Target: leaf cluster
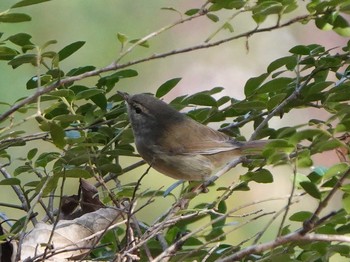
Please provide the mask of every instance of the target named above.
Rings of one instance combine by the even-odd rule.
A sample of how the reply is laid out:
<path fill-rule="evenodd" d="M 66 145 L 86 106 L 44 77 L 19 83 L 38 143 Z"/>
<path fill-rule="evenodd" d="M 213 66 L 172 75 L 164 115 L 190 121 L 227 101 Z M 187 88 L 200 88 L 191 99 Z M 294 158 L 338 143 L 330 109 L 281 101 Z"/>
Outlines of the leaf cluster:
<path fill-rule="evenodd" d="M 146 36 L 131 40 L 124 33 L 116 33 L 121 49 L 119 56 L 111 65 L 99 69 L 92 65 L 81 65 L 64 71 L 59 65 L 84 47 L 85 41 L 76 40 L 59 50 L 55 49 L 56 40 L 50 40 L 39 47 L 28 33 L 18 33 L 10 36 L 0 35 L 0 59 L 15 70 L 26 63 L 34 66 L 38 73 L 29 77 L 25 87 L 34 95 L 18 99 L 14 105 L 1 103 L 7 108 L 0 118 L 0 171 L 4 178 L 0 180 L 0 186 L 16 193 L 21 205 L 0 202 L 1 206 L 20 210 L 26 214 L 17 220 L 6 233 L 2 232 L 2 239 L 11 238 L 20 240 L 30 222 L 37 224 L 35 213 L 40 205 L 44 209 L 46 217 L 44 221 L 54 224 L 58 221 L 57 214 L 62 206 L 56 205 L 57 199 L 62 199 L 63 189 L 67 181 L 90 179 L 98 186 L 101 201 L 116 208 L 127 206 L 123 213 L 126 223 L 106 233 L 99 246 L 91 247 L 91 258 L 103 260 L 131 257 L 144 261 L 152 260 L 186 261 L 190 260 L 225 261 L 232 259 L 246 261 L 272 260 L 303 261 L 326 261 L 335 254 L 349 258 L 349 245 L 333 241 L 335 236 L 344 236 L 349 233 L 350 190 L 346 180 L 349 173 L 350 89 L 350 42 L 337 51 L 327 49 L 320 44 L 298 45 L 290 49 L 287 55 L 271 62 L 263 74 L 250 78 L 244 86 L 244 99 L 238 99 L 223 94 L 224 87 L 216 87 L 192 94 L 178 96 L 169 103 L 178 110 L 185 110 L 188 116 L 203 124 L 221 123 L 220 130 L 241 141 L 270 138 L 271 142 L 258 154 L 239 161 L 245 169 L 236 181 L 224 186 L 210 185 L 209 189 L 215 192 L 215 197 L 204 197 L 186 183 L 177 193 L 171 190 L 143 189 L 141 183 L 148 170 L 138 180 L 123 184 L 123 175 L 143 164 L 133 145 L 134 140 L 127 116 L 125 104 L 116 91 L 122 89 L 121 83 L 127 86 L 131 78 L 140 77 L 133 65 L 213 46 L 261 32 L 272 30 L 298 22 L 314 22 L 321 30 L 332 30 L 341 35 L 350 36 L 350 27 L 344 16 L 349 13 L 350 1 L 307 1 L 305 15 L 282 23 L 283 16 L 293 14 L 300 6 L 296 0 L 273 1 L 211 0 L 196 8 L 181 12 L 169 7 L 163 11 L 175 11 L 182 16 L 180 20 Z M 171 28 L 203 16 L 216 23 L 226 21 L 207 39 L 207 43 L 222 30 L 229 30 L 233 36 L 220 41 L 155 55 L 121 64 L 120 60 L 139 46 L 151 48 L 150 39 Z M 241 216 L 242 209 L 274 200 L 266 198 L 231 208 L 228 203 L 239 194 L 248 194 L 256 184 L 275 184 L 275 170 L 267 166 L 290 165 L 294 171 L 286 175 L 292 179 L 291 188 L 283 209 L 270 212 L 257 210 Z M 271 119 L 280 119 L 311 108 L 323 111 L 327 117 L 311 119 L 305 123 L 293 123 L 280 127 L 271 126 Z M 0 23 L 17 23 L 30 21 L 30 15 L 14 12 L 17 8 L 44 3 L 48 0 L 22 0 L 0 14 Z M 148 224 L 139 217 L 139 210 L 151 208 L 165 196 L 172 199 L 168 210 L 162 211 L 158 219 Z M 231 233 L 259 221 L 263 216 L 269 221 L 248 239 L 239 239 L 234 243 L 228 240 Z M 234 35 L 234 22 L 241 13 L 249 13 L 257 27 L 240 36 Z M 330 167 L 314 166 L 314 155 L 335 151 L 339 160 Z M 181 76 L 166 81 L 156 89 L 155 96 L 162 99 L 180 83 Z M 271 245 L 257 246 L 272 224 L 277 225 Z M 336 192 L 341 194 L 342 198 L 339 208 L 330 213 L 325 212 Z M 296 203 L 305 201 L 308 197 L 317 202 L 316 207 L 303 205 L 301 210 L 291 211 L 290 207 Z M 26 157 L 20 160 L 10 152 L 15 147 L 24 149 Z M 22 125 L 29 121 L 39 131 L 31 135 Z M 264 22 L 272 16 L 277 17 L 275 26 L 263 28 Z M 131 157 L 134 164 L 123 167 L 122 157 Z M 241 131 L 247 126 L 254 130 L 249 137 Z M 97 77 L 89 84 L 80 81 L 93 76 Z M 232 16 L 226 20 L 222 17 L 228 11 Z M 199 199 L 200 203 L 192 204 L 192 199 Z M 321 235 L 330 239 L 321 241 Z M 16 122 L 18 116 L 25 120 Z M 7 168 L 14 168 L 10 174 Z M 296 237 L 289 241 L 290 236 Z"/>

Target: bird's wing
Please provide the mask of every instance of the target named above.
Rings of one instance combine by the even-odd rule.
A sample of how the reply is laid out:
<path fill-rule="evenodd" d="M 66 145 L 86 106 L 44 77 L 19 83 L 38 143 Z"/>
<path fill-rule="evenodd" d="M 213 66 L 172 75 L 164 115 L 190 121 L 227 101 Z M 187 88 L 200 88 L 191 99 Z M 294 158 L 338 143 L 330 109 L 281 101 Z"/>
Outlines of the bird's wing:
<path fill-rule="evenodd" d="M 161 144 L 171 152 L 169 153 L 180 154 L 192 154 L 190 155 L 199 154 L 203 155 L 208 154 L 216 154 L 216 153 L 238 149 L 242 146 L 240 142 L 235 141 L 228 136 L 220 132 L 203 125 L 191 119 L 186 119 L 185 123 L 178 124 L 180 125 L 175 124 L 167 130 L 168 133 L 163 140 L 158 144 Z M 173 139 L 169 139 L 170 136 Z"/>

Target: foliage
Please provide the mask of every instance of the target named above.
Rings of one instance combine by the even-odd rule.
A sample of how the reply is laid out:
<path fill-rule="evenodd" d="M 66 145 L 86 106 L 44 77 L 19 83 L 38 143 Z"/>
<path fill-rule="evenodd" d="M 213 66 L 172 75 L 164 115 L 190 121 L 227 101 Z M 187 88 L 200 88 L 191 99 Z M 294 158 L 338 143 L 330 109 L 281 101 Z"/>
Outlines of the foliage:
<path fill-rule="evenodd" d="M 7 202 L 0 205 L 26 211 L 25 219 L 13 218 L 18 220 L 2 238 L 21 240 L 29 222 L 36 223 L 35 213 L 39 205 L 43 206 L 51 223 L 55 223 L 58 206 L 53 206 L 53 199 L 63 193 L 56 189 L 62 187 L 68 178 L 94 180 L 106 204 L 120 208 L 120 203 L 124 203 L 126 221 L 124 225 L 106 233 L 99 246 L 92 248 L 91 257 L 101 260 L 135 259 L 161 261 L 205 260 L 210 261 L 256 261 L 260 260 L 291 261 L 326 261 L 335 254 L 345 257 L 350 255 L 349 237 L 350 190 L 346 180 L 350 172 L 348 156 L 350 123 L 349 60 L 350 42 L 339 51 L 329 50 L 317 43 L 292 47 L 287 55 L 271 62 L 264 73 L 248 80 L 244 88 L 245 99 L 238 100 L 222 94 L 223 88 L 216 87 L 190 95 L 178 96 L 170 104 L 178 109 L 190 108 L 187 115 L 204 124 L 221 122 L 221 130 L 241 140 L 256 139 L 274 139 L 259 156 L 239 160 L 247 171 L 239 177 L 239 182 L 223 187 L 206 184 L 217 196 L 188 207 L 192 200 L 198 198 L 199 191 L 188 192 L 187 186 L 178 194 L 154 188 L 150 191 L 140 189 L 141 180 L 147 172 L 132 184 L 122 184 L 112 187 L 106 185 L 107 181 L 116 180 L 143 163 L 134 149 L 132 133 L 129 126 L 124 103 L 117 93 L 120 81 L 127 85 L 129 79 L 138 77 L 138 72 L 132 67 L 137 64 L 146 66 L 149 61 L 220 45 L 230 41 L 300 23 L 314 23 L 320 29 L 333 31 L 343 36 L 350 36 L 350 27 L 345 17 L 350 11 L 350 1 L 307 1 L 306 6 L 300 6 L 298 1 L 288 0 L 262 1 L 228 0 L 210 0 L 197 8 L 181 11 L 168 7 L 164 10 L 181 13 L 181 19 L 146 36 L 130 40 L 126 34 L 118 33 L 117 38 L 122 49 L 116 60 L 108 66 L 98 69 L 94 66 L 84 65 L 64 71 L 59 64 L 84 47 L 85 42 L 72 38 L 72 43 L 58 51 L 54 51 L 55 40 L 51 40 L 40 46 L 33 43 L 29 33 L 0 34 L 0 60 L 16 70 L 25 64 L 32 64 L 40 73 L 29 77 L 26 87 L 33 95 L 20 99 L 13 105 L 2 103 L 8 107 L 1 115 L 0 146 L 1 172 L 4 177 L 0 182 L 3 189 L 14 190 L 22 204 L 17 206 Z M 233 208 L 227 207 L 226 200 L 238 193 L 248 194 L 252 183 L 269 183 L 274 186 L 274 170 L 265 166 L 281 164 L 293 166 L 291 189 L 284 209 L 273 213 L 250 213 L 245 222 L 234 224 L 229 218 L 248 205 Z M 206 17 L 215 23 L 222 23 L 204 44 L 169 51 L 134 60 L 127 60 L 127 55 L 139 47 L 150 48 L 149 40 L 180 24 L 184 24 L 200 17 Z M 269 125 L 271 119 L 285 116 L 296 109 L 316 108 L 329 114 L 328 120 L 311 119 L 306 123 L 275 128 Z M 150 225 L 138 220 L 138 210 L 149 208 L 151 203 L 163 197 L 163 193 L 174 196 L 175 200 L 156 222 Z M 239 239 L 235 244 L 224 241 L 229 233 L 264 216 L 271 216 L 266 225 L 249 239 Z M 16 12 L 17 8 L 45 3 L 49 0 L 22 0 L 0 14 L 0 23 L 20 23 L 32 20 L 29 14 Z M 329 168 L 313 167 L 313 156 L 335 149 L 340 161 Z M 257 25 L 253 30 L 237 35 L 234 20 L 247 13 Z M 164 97 L 178 84 L 181 78 L 171 78 L 158 88 L 155 96 Z M 303 210 L 293 211 L 289 208 L 296 202 L 305 201 L 306 195 L 315 198 L 317 209 L 305 205 Z M 328 213 L 325 209 L 338 191 L 342 196 L 341 208 Z M 26 158 L 19 163 L 11 153 L 12 147 L 22 147 L 28 150 Z M 276 236 L 262 244 L 258 244 L 272 223 L 276 223 L 275 232 Z M 42 131 L 32 134 L 21 128 L 23 122 L 30 122 Z M 136 164 L 123 168 L 120 162 L 120 156 L 134 157 Z M 254 126 L 254 133 L 248 138 L 241 133 L 242 127 Z M 223 29 L 231 33 L 228 38 L 212 41 Z M 82 80 L 94 76 L 99 77 L 93 85 L 85 85 Z M 222 12 L 229 12 L 233 17 L 223 22 Z M 266 19 L 277 18 L 273 26 L 265 26 Z M 138 199 L 147 199 L 144 207 L 137 204 Z M 54 149 L 46 151 L 45 144 L 54 145 Z M 13 122 L 13 115 L 26 121 Z M 297 9 L 302 9 L 305 15 L 297 16 Z M 7 170 L 8 166 L 15 169 L 11 175 Z M 309 169 L 307 176 L 300 174 Z"/>

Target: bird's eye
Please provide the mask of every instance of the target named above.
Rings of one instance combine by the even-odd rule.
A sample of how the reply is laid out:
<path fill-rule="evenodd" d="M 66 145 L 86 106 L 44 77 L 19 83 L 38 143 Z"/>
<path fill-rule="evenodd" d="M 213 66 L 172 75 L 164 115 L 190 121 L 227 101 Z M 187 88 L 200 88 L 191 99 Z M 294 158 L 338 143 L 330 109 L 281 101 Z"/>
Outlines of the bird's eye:
<path fill-rule="evenodd" d="M 138 106 L 134 106 L 134 109 L 137 114 L 138 114 L 142 113 L 142 109 Z"/>

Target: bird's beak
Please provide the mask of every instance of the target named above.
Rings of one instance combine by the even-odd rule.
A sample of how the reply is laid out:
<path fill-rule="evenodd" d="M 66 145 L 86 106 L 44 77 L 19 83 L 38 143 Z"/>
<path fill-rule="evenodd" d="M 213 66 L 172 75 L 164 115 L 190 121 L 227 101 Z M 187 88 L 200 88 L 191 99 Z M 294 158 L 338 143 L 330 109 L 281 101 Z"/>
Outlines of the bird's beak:
<path fill-rule="evenodd" d="M 130 96 L 129 94 L 125 92 L 117 91 L 117 92 L 123 99 L 124 100 L 128 103 Z"/>

